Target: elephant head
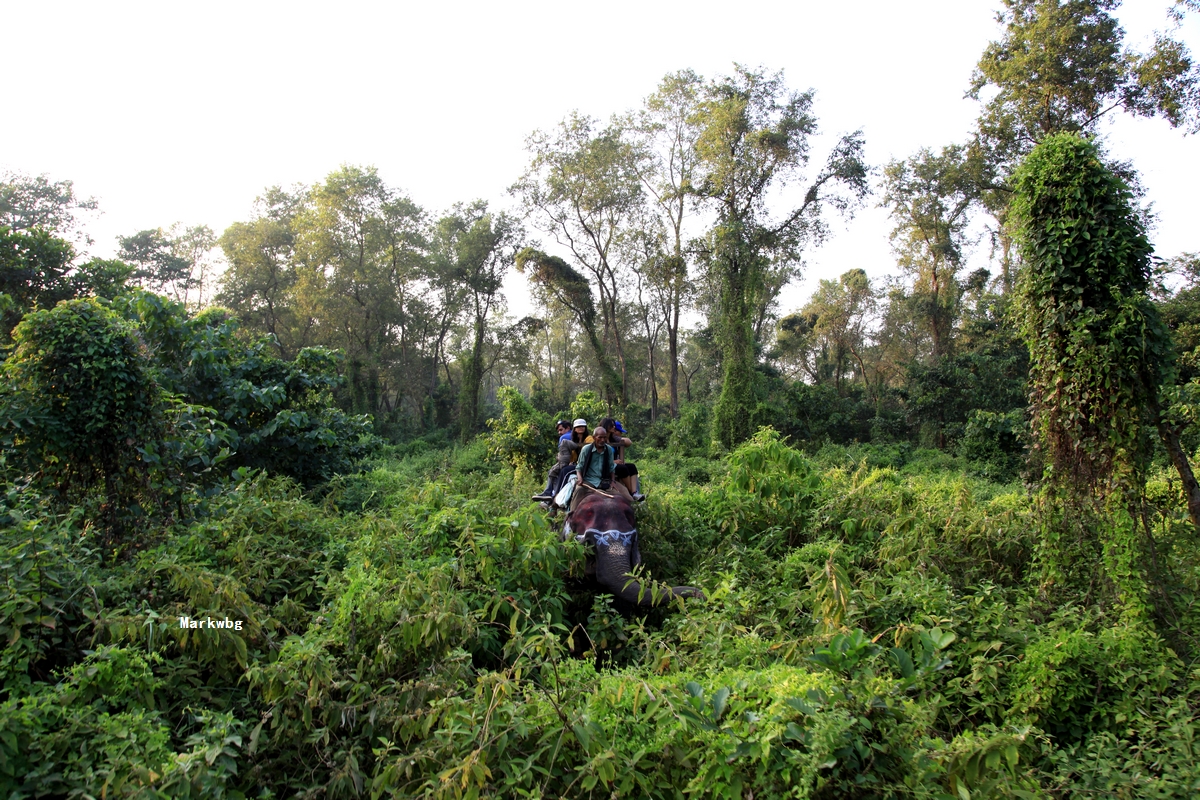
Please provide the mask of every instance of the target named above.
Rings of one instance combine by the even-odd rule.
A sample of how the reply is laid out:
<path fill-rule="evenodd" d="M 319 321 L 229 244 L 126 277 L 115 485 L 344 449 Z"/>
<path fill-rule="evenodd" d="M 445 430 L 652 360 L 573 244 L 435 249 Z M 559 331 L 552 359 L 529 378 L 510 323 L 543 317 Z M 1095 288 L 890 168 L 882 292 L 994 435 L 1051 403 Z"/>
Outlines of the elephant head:
<path fill-rule="evenodd" d="M 632 506 L 621 497 L 597 493 L 582 499 L 568 521 L 564 534 L 568 532 L 582 542 L 595 548 L 595 577 L 606 590 L 630 603 L 648 606 L 668 602 L 673 596 L 690 597 L 703 597 L 703 592 L 690 586 L 673 587 L 670 592 L 652 592 L 649 586 L 644 587 L 637 581 L 625 576 L 642 561 L 638 547 L 638 536 Z"/>

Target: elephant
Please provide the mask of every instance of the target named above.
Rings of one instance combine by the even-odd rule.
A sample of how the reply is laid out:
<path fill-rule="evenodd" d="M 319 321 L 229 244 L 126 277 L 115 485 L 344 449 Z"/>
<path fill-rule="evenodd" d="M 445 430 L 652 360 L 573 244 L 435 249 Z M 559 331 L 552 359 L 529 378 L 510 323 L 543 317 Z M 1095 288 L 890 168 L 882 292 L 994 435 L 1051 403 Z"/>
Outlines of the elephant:
<path fill-rule="evenodd" d="M 652 591 L 648 585 L 644 587 L 637 580 L 626 577 L 641 560 L 633 508 L 624 498 L 593 490 L 583 498 L 565 523 L 562 535 L 564 541 L 572 535 L 582 543 L 594 546 L 595 558 L 589 557 L 586 572 L 595 574 L 596 579 L 605 590 L 629 603 L 644 606 L 662 605 L 675 597 L 705 597 L 699 589 L 688 586 L 671 587 L 669 591 Z"/>

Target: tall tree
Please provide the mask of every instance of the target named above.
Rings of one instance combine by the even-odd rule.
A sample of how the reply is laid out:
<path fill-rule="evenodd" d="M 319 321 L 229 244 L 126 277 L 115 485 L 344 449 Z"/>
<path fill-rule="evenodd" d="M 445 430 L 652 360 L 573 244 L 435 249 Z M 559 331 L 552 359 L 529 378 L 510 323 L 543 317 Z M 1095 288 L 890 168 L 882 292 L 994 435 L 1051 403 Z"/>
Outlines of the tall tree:
<path fill-rule="evenodd" d="M 351 394 L 356 411 L 376 414 L 393 410 L 392 397 L 401 398 L 405 390 L 417 399 L 423 394 L 421 385 L 404 379 L 404 369 L 418 363 L 428 326 L 417 296 L 426 273 L 426 242 L 423 211 L 413 202 L 385 184 L 374 168 L 343 166 L 311 190 L 304 208 L 296 216 L 296 252 L 304 268 L 298 288 L 300 305 L 310 305 L 302 312 L 317 319 L 317 341 L 346 351 Z"/>
<path fill-rule="evenodd" d="M 70 277 L 70 265 L 75 253 L 69 243 L 40 228 L 24 232 L 0 226 L 0 297 L 4 301 L 0 308 L 0 341 L 4 341 L 26 312 L 39 307 L 51 308 L 59 301 L 75 296 L 76 292 Z"/>
<path fill-rule="evenodd" d="M 167 229 L 147 229 L 127 237 L 119 237 L 119 258 L 137 267 L 131 279 L 156 292 L 171 295 L 176 301 L 194 309 L 199 307 L 204 303 L 206 288 L 211 290 L 212 264 L 209 253 L 218 243 L 211 229 L 204 225 L 185 227 L 177 223 Z"/>
<path fill-rule="evenodd" d="M 658 380 L 658 354 L 659 340 L 664 326 L 678 334 L 678 316 L 674 317 L 674 327 L 671 327 L 672 313 L 671 303 L 667 296 L 673 291 L 670 287 L 671 278 L 664 279 L 664 273 L 674 273 L 679 262 L 662 251 L 660 237 L 651 235 L 645 238 L 649 246 L 642 260 L 635 269 L 636 281 L 635 300 L 632 306 L 636 319 L 641 323 L 647 355 L 646 388 L 649 399 L 651 424 L 657 421 L 659 405 Z M 677 355 L 677 342 L 669 345 L 668 359 L 674 362 Z M 677 364 L 673 363 L 674 379 L 677 383 Z"/>
<path fill-rule="evenodd" d="M 1148 53 L 1140 53 L 1124 46 L 1124 32 L 1113 15 L 1121 0 L 1006 0 L 996 19 L 1005 26 L 1004 38 L 987 46 L 971 82 L 971 96 L 978 98 L 985 87 L 995 87 L 996 93 L 986 104 L 980 119 L 980 132 L 986 144 L 1004 158 L 1019 157 L 1047 136 L 1060 131 L 1093 132 L 1101 117 L 1118 108 L 1139 116 L 1162 116 L 1173 126 L 1195 130 L 1200 120 L 1200 94 L 1197 90 L 1197 72 L 1185 45 L 1160 34 Z"/>
<path fill-rule="evenodd" d="M 304 201 L 304 189 L 291 192 L 273 186 L 256 201 L 254 218 L 247 222 L 234 222 L 221 236 L 219 242 L 227 262 L 216 301 L 234 311 L 251 328 L 271 335 L 282 359 L 290 359 L 311 342 L 314 317 L 301 314 L 296 302 L 295 292 L 300 273 L 295 260 L 295 218 Z"/>
<path fill-rule="evenodd" d="M 888 207 L 895 223 L 891 239 L 899 264 L 912 278 L 912 293 L 927 323 L 931 346 L 931 356 L 935 360 L 949 353 L 961 289 L 957 276 L 963 264 L 966 231 L 970 220 L 969 212 L 978 196 L 978 183 L 964 147 L 952 145 L 935 154 L 925 148 L 910 159 L 890 163 L 885 170 L 883 206 Z"/>
<path fill-rule="evenodd" d="M 1010 194 L 1009 175 L 1022 158 L 1042 139 L 1059 131 L 1096 135 L 1100 119 L 1117 110 L 1140 116 L 1165 118 L 1171 126 L 1200 131 L 1200 74 L 1185 44 L 1160 33 L 1148 52 L 1139 52 L 1124 46 L 1124 32 L 1113 15 L 1121 0 L 1006 0 L 996 20 L 1005 26 L 1003 38 L 988 45 L 977 66 L 968 95 L 979 100 L 986 89 L 995 90 L 981 110 L 972 156 L 979 161 L 981 198 L 997 222 L 992 234 L 1000 257 L 1002 284 L 1011 289 L 1015 274 L 1007 216 Z M 1192 0 L 1183 0 L 1175 9 L 1193 8 Z M 1125 178 L 1133 178 L 1132 172 L 1125 168 Z"/>
<path fill-rule="evenodd" d="M 863 269 L 854 269 L 842 274 L 837 281 L 821 280 L 814 295 L 800 312 L 800 319 L 810 320 L 812 334 L 822 344 L 826 369 L 815 367 L 812 372 L 823 377 L 832 377 L 837 393 L 843 394 L 843 380 L 849 373 L 852 378 L 856 370 L 869 393 L 874 397 L 876 390 L 871 384 L 864 357 L 867 340 L 866 323 L 874 303 L 874 297 L 867 274 Z"/>
<path fill-rule="evenodd" d="M 80 212 L 96 212 L 99 206 L 95 198 L 80 199 L 75 195 L 73 182 L 68 180 L 52 181 L 44 174 L 34 177 L 15 172 L 5 172 L 0 178 L 0 226 L 6 226 L 14 231 L 23 232 L 40 228 L 78 246 L 92 245 L 92 240 L 81 226 Z"/>
<path fill-rule="evenodd" d="M 665 233 L 662 256 L 644 260 L 640 273 L 661 316 L 661 323 L 666 332 L 669 370 L 670 415 L 677 418 L 679 410 L 679 339 L 681 314 L 689 289 L 685 222 L 694 199 L 694 183 L 698 166 L 696 145 L 700 132 L 697 108 L 703 86 L 702 78 L 689 69 L 665 75 L 654 94 L 647 97 L 639 113 L 630 120 L 629 127 L 636 137 L 639 157 L 636 162 L 637 173 L 651 201 L 651 206 Z"/>
<path fill-rule="evenodd" d="M 485 349 L 489 342 L 490 322 L 505 300 L 500 291 L 506 270 L 515 261 L 515 251 L 521 240 L 522 232 L 517 222 L 505 214 L 492 214 L 483 200 L 466 205 L 459 205 L 437 223 L 432 240 L 432 258 L 435 268 L 443 272 L 462 289 L 469 332 L 469 349 L 463 359 L 461 385 L 459 395 L 459 436 L 465 441 L 478 432 L 481 388 L 487 367 Z"/>
<path fill-rule="evenodd" d="M 622 242 L 640 213 L 643 200 L 640 181 L 635 167 L 636 153 L 617 124 L 600 129 L 597 121 L 574 113 L 560 124 L 554 133 L 534 132 L 527 142 L 533 157 L 529 167 L 511 191 L 519 197 L 534 225 L 564 247 L 586 275 L 584 286 L 596 290 L 596 300 L 588 302 L 598 313 L 603 335 L 588 336 L 598 344 L 594 352 L 603 374 L 612 369 L 609 352 L 615 355 L 621 381 L 611 401 L 622 408 L 628 400 L 628 372 L 621 315 L 630 281 L 629 266 L 623 259 Z M 533 275 L 547 277 L 565 272 L 540 268 Z M 579 317 L 580 324 L 586 324 L 584 315 Z M 571 308 L 583 308 L 577 302 Z"/>
<path fill-rule="evenodd" d="M 715 80 L 706 86 L 695 117 L 701 131 L 696 144 L 699 162 L 696 190 L 716 215 L 716 223 L 708 237 L 704 255 L 711 279 L 717 287 L 716 329 L 724 370 L 721 394 L 713 414 L 714 437 L 729 448 L 749 436 L 754 394 L 755 334 L 782 285 L 797 271 L 803 247 L 826 236 L 823 212 L 830 207 L 847 211 L 868 192 L 867 169 L 862 158 L 863 140 L 858 132 L 841 137 L 818 174 L 805 189 L 802 203 L 778 217 L 768 211 L 768 193 L 779 184 L 798 180 L 810 158 L 810 139 L 817 130 L 812 91 L 800 93 L 787 90 L 780 74 L 769 76 L 737 66 L 733 75 Z"/>

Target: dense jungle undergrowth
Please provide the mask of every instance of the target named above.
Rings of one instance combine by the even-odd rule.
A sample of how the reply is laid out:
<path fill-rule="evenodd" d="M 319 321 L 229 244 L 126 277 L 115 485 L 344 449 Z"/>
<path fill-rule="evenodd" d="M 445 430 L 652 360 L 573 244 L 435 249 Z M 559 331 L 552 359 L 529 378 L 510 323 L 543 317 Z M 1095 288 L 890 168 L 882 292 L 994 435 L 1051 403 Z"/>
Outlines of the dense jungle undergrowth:
<path fill-rule="evenodd" d="M 202 516 L 160 529 L 148 547 L 111 561 L 79 513 L 59 513 L 15 489 L 4 498 L 3 703 L 0 707 L 0 788 L 10 796 L 179 797 L 1193 797 L 1200 788 L 1195 745 L 1200 694 L 1196 657 L 1198 548 L 1178 485 L 1165 470 L 1148 481 L 1146 526 L 1163 572 L 1153 620 L 1134 624 L 1103 602 L 1103 591 L 1063 593 L 1042 581 L 1028 491 L 1021 485 L 988 482 L 971 464 L 944 453 L 883 446 L 827 447 L 806 455 L 767 429 L 720 460 L 676 446 L 641 453 L 649 499 L 639 513 L 642 550 L 652 578 L 703 586 L 708 598 L 646 613 L 619 607 L 581 580 L 582 550 L 559 543 L 556 526 L 526 500 L 539 476 L 489 460 L 483 439 L 455 448 L 400 447 L 307 493 L 290 479 L 243 469 L 211 496 Z M 240 628 L 181 629 L 183 616 L 243 621 Z"/>
<path fill-rule="evenodd" d="M 368 167 L 345 165 L 314 184 L 266 188 L 249 217 L 217 236 L 205 226 L 146 229 L 118 239 L 117 259 L 92 257 L 75 212 L 97 209 L 63 181 L 0 174 L 0 796 L 14 798 L 924 798 L 1200 798 L 1200 481 L 1200 256 L 1157 256 L 1149 235 L 1154 197 L 1103 131 L 1111 111 L 1200 132 L 1200 65 L 1168 31 L 1144 53 L 1124 43 L 1115 0 L 1002 0 L 1000 39 L 989 44 L 969 82 L 981 111 L 971 137 L 870 166 L 862 132 L 845 133 L 819 156 L 814 91 L 793 91 L 781 74 L 737 65 L 729 76 L 669 73 L 639 107 L 606 122 L 578 112 L 531 136 L 511 215 L 477 199 L 431 213 Z M 705 595 L 642 611 L 622 604 L 586 577 L 584 544 L 560 541 L 561 522 L 530 502 L 554 458 L 556 421 L 617 415 L 628 428 L 647 501 L 638 507 L 639 583 L 699 586 Z M 887 209 L 899 278 L 881 280 L 858 268 L 822 281 L 799 310 L 778 305 L 815 247 L 867 202 Z M 512 266 L 521 272 L 536 315 L 510 317 L 504 290 Z M 992 240 L 986 269 L 971 256 L 981 230 Z M 1174 31 L 1200 4 L 1177 0 Z"/>

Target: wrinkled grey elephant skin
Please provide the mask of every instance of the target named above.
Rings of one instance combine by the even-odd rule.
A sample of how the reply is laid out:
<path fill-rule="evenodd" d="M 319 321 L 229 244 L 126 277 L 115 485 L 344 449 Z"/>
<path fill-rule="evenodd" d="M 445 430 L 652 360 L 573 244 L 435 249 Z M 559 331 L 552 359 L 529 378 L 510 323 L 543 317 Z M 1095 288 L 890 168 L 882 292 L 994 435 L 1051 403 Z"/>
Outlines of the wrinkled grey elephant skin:
<path fill-rule="evenodd" d="M 704 598 L 700 589 L 686 586 L 672 587 L 669 592 L 661 585 L 656 593 L 626 575 L 642 561 L 638 547 L 638 536 L 632 506 L 619 496 L 610 497 L 603 494 L 593 494 L 581 500 L 568 522 L 564 534 L 574 535 L 576 539 L 595 548 L 595 575 L 598 582 L 604 589 L 629 603 L 645 606 L 662 605 L 676 596 Z M 589 563 L 587 572 L 592 571 Z"/>

